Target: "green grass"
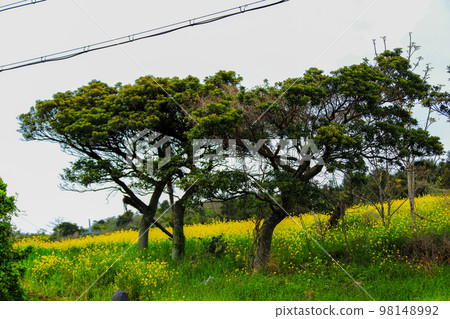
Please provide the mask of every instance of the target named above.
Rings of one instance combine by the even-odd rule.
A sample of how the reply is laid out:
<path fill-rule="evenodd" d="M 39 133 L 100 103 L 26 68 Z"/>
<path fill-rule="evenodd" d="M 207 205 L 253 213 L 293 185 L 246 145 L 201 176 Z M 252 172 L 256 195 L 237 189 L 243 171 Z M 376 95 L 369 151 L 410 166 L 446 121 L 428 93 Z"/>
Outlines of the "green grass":
<path fill-rule="evenodd" d="M 353 300 L 417 300 L 450 300 L 450 267 L 449 263 L 450 229 L 448 218 L 448 203 L 444 201 L 433 201 L 429 198 L 423 200 L 422 214 L 426 211 L 427 215 L 436 222 L 423 221 L 419 232 L 411 234 L 405 213 L 394 220 L 391 228 L 385 229 L 377 222 L 366 218 L 370 208 L 364 207 L 348 213 L 346 232 L 347 242 L 342 227 L 329 231 L 322 237 L 318 236 L 314 223 L 307 223 L 307 229 L 315 239 L 345 270 L 347 274 L 312 240 L 305 235 L 295 224 L 281 226 L 275 234 L 271 258 L 268 268 L 256 274 L 248 268 L 248 256 L 251 240 L 250 233 L 224 234 L 223 241 L 226 245 L 224 253 L 207 252 L 210 241 L 194 237 L 188 237 L 186 247 L 186 258 L 180 262 L 170 261 L 171 242 L 164 238 L 151 240 L 148 249 L 139 252 L 134 246 L 119 260 L 82 296 L 80 300 L 110 300 L 116 288 L 128 291 L 132 300 Z M 24 262 L 27 269 L 23 283 L 32 300 L 75 300 L 82 295 L 129 246 L 128 242 L 118 240 L 114 243 L 96 242 L 95 237 L 90 245 L 78 246 L 74 240 L 62 248 L 45 247 L 36 242 L 33 251 Z M 208 283 L 203 283 L 212 276 Z"/>

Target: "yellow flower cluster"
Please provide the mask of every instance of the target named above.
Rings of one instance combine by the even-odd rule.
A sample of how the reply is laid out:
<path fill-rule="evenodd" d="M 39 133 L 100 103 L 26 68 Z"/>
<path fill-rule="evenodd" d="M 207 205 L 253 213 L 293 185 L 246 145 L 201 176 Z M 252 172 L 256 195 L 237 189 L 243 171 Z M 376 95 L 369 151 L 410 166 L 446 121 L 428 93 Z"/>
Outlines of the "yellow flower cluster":
<path fill-rule="evenodd" d="M 98 247 L 112 247 L 109 245 L 128 245 L 136 243 L 139 235 L 137 231 L 121 231 L 93 237 L 89 236 L 76 239 L 70 239 L 62 241 L 49 241 L 39 236 L 26 238 L 16 243 L 16 248 L 23 248 L 30 245 L 39 248 L 55 250 L 65 250 L 75 247 L 81 248 Z M 205 238 L 222 234 L 232 241 L 236 238 L 251 236 L 254 226 L 252 220 L 242 221 L 222 222 L 218 221 L 210 224 L 187 225 L 184 230 L 187 238 Z M 450 214 L 450 201 L 448 197 L 427 195 L 416 199 L 417 222 L 423 228 L 437 228 L 448 223 L 448 218 Z M 324 230 L 328 215 L 310 213 L 302 216 L 287 218 L 277 227 L 274 236 L 286 242 L 293 238 L 304 237 L 304 229 L 310 234 L 314 235 Z M 349 221 L 374 222 L 374 232 L 385 232 L 375 208 L 369 205 L 353 207 L 347 210 L 346 216 Z M 409 203 L 404 200 L 396 200 L 390 209 L 395 210 L 400 206 L 399 210 L 393 215 L 390 225 L 393 231 L 408 232 L 410 223 L 409 210 Z M 167 236 L 158 229 L 149 229 L 149 241 L 167 240 Z"/>
<path fill-rule="evenodd" d="M 74 247 L 83 248 L 105 246 L 112 244 L 129 244 L 137 240 L 137 232 L 133 231 L 119 231 L 111 234 L 102 235 L 93 237 L 91 236 L 82 237 L 74 239 L 68 239 L 61 241 L 50 241 L 43 236 L 39 236 L 24 238 L 15 245 L 19 248 L 23 248 L 27 246 L 32 246 L 37 248 L 57 250 L 67 250 Z"/>
<path fill-rule="evenodd" d="M 128 247 L 138 242 L 138 231 L 120 231 L 109 234 L 54 242 L 39 236 L 22 239 L 15 244 L 18 249 L 32 245 L 36 250 L 27 261 L 26 284 L 34 289 L 43 290 L 52 293 L 58 283 L 61 295 L 79 296 L 91 284 L 99 279 L 97 286 L 108 285 L 109 289 L 121 289 L 129 292 L 132 299 L 158 300 L 164 298 L 167 282 L 177 276 L 177 269 L 161 259 L 169 258 L 170 244 L 166 236 L 158 229 L 150 229 L 149 234 L 149 249 L 147 253 L 142 254 L 134 249 L 127 252 Z M 383 225 L 376 209 L 372 206 L 359 206 L 348 209 L 345 216 L 346 227 L 339 226 L 336 230 L 325 230 L 329 215 L 311 213 L 284 219 L 274 232 L 272 248 L 271 267 L 273 272 L 302 273 L 315 273 L 320 279 L 325 262 L 331 263 L 332 267 L 338 267 L 319 251 L 319 244 L 332 254 L 334 248 L 339 246 L 348 249 L 347 253 L 352 254 L 354 248 L 363 251 L 367 248 L 366 259 L 381 268 L 387 265 L 396 265 L 400 259 L 403 267 L 419 271 L 417 264 L 402 255 L 392 240 L 412 233 L 408 201 L 398 200 L 392 204 L 392 211 L 398 210 L 392 216 L 388 227 Z M 222 235 L 227 245 L 225 254 L 232 257 L 237 269 L 226 276 L 229 282 L 248 272 L 245 266 L 252 241 L 252 236 L 255 225 L 253 220 L 221 222 L 185 226 L 186 240 L 197 243 L 199 252 L 203 243 L 194 239 Z M 416 198 L 417 223 L 420 229 L 429 232 L 438 232 L 449 228 L 450 200 L 445 196 L 427 196 Z M 343 246 L 347 240 L 353 244 L 348 247 Z M 83 295 L 88 300 L 96 297 Z"/>
<path fill-rule="evenodd" d="M 171 271 L 168 267 L 168 263 L 163 261 L 145 261 L 139 258 L 126 261 L 120 268 L 120 272 L 115 275 L 115 290 L 119 289 L 127 291 L 131 294 L 132 299 L 140 298 L 151 299 L 155 295 L 161 292 L 161 289 L 165 283 L 171 278 Z"/>
<path fill-rule="evenodd" d="M 35 280 L 39 282 L 43 281 L 51 275 L 60 270 L 66 270 L 71 274 L 71 263 L 68 258 L 60 255 L 56 255 L 53 253 L 50 255 L 44 255 L 35 260 L 31 269 L 32 275 Z"/>

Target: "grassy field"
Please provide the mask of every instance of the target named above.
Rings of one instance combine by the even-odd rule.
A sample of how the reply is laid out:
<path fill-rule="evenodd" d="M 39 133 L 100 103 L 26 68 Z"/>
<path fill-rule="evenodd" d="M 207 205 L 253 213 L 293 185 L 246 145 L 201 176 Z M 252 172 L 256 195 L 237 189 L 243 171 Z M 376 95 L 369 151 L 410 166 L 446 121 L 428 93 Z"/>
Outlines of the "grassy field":
<path fill-rule="evenodd" d="M 408 204 L 404 204 L 394 216 L 388 229 L 382 226 L 374 208 L 367 206 L 356 207 L 348 210 L 345 221 L 346 227 L 339 227 L 322 234 L 320 225 L 325 225 L 328 216 L 316 215 L 317 224 L 312 214 L 285 220 L 276 229 L 269 268 L 265 272 L 253 273 L 248 266 L 248 256 L 251 250 L 254 221 L 231 222 L 186 226 L 186 259 L 178 263 L 171 262 L 171 243 L 159 229 L 151 229 L 149 247 L 145 252 L 136 250 L 137 231 L 126 231 L 92 237 L 53 242 L 37 237 L 24 239 L 16 243 L 16 247 L 34 246 L 33 251 L 25 261 L 26 271 L 23 283 L 31 300 L 110 300 L 116 289 L 128 291 L 132 300 L 370 300 L 372 296 L 376 300 L 450 300 L 450 201 L 448 197 L 425 196 L 417 200 L 420 230 L 412 233 L 409 224 Z M 321 249 L 319 245 L 337 261 L 339 266 Z M 304 227 L 313 238 L 308 237 L 300 227 Z"/>

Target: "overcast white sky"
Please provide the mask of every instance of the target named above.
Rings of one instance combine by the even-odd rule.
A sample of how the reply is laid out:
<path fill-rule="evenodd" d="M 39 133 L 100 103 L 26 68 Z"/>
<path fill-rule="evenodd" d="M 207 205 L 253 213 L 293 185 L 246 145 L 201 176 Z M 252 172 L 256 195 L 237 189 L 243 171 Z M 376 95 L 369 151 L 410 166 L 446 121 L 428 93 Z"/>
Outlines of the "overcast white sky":
<path fill-rule="evenodd" d="M 292 77 L 301 76 L 306 69 L 312 66 L 328 71 L 347 65 L 361 62 L 363 57 L 373 58 L 372 39 L 387 36 L 388 48 L 405 47 L 408 43 L 408 32 L 413 32 L 414 40 L 422 47 L 419 54 L 434 67 L 430 82 L 449 85 L 446 66 L 450 64 L 450 0 L 292 0 L 278 6 L 237 16 L 207 25 L 190 28 L 166 35 L 88 54 L 65 61 L 49 63 L 0 73 L 0 176 L 8 185 L 8 193 L 18 193 L 18 206 L 23 212 L 13 221 L 23 232 L 35 232 L 40 228 L 50 229 L 48 224 L 58 216 L 86 227 L 89 219 L 100 219 L 123 213 L 120 195 L 107 198 L 108 192 L 78 194 L 59 190 L 59 175 L 72 158 L 61 151 L 58 145 L 41 142 L 23 142 L 18 131 L 17 116 L 28 111 L 39 100 L 50 99 L 55 92 L 74 90 L 95 78 L 112 85 L 118 82 L 131 83 L 140 76 L 150 74 L 156 76 L 195 76 L 201 79 L 222 69 L 235 71 L 244 77 L 244 85 L 250 87 L 260 84 L 266 77 L 270 83 Z M 146 30 L 244 4 L 252 1 L 182 0 L 151 1 L 147 0 L 49 0 L 42 3 L 0 13 L 0 65 L 40 56 Z M 443 118 L 431 128 L 433 134 L 442 137 L 446 150 L 450 150 L 448 125 Z M 14 1 L 0 0 L 0 6 Z M 422 113 L 416 113 L 419 120 Z"/>

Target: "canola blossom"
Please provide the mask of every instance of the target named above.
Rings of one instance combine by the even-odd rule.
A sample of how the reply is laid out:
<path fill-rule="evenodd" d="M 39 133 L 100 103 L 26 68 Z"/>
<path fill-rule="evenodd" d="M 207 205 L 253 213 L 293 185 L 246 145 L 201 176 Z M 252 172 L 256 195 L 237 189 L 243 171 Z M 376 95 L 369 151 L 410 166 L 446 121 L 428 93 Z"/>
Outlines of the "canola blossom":
<path fill-rule="evenodd" d="M 76 296 L 80 296 L 91 283 L 98 279 L 97 287 L 107 286 L 109 291 L 120 289 L 129 291 L 133 300 L 151 300 L 170 299 L 177 291 L 167 283 L 175 278 L 181 278 L 176 266 L 170 262 L 171 241 L 158 229 L 151 228 L 149 232 L 149 249 L 144 253 L 139 252 L 136 247 L 139 232 L 130 230 L 95 236 L 90 236 L 60 241 L 50 241 L 41 235 L 20 240 L 15 243 L 16 248 L 21 249 L 31 245 L 35 249 L 26 262 L 27 269 L 25 286 L 32 290 L 57 291 L 62 298 L 72 299 Z M 376 209 L 371 206 L 356 206 L 347 210 L 345 218 L 345 227 L 341 225 L 335 229 L 327 230 L 326 225 L 329 215 L 311 213 L 286 219 L 276 228 L 273 239 L 271 263 L 274 273 L 316 274 L 317 279 L 322 275 L 325 262 L 332 268 L 338 269 L 337 265 L 331 261 L 330 256 L 338 258 L 344 252 L 351 254 L 362 251 L 366 260 L 382 269 L 389 266 L 396 267 L 399 260 L 403 263 L 401 267 L 406 267 L 412 271 L 418 271 L 430 265 L 415 263 L 402 254 L 396 244 L 396 240 L 410 236 L 412 232 L 410 225 L 409 205 L 402 200 L 398 200 L 393 203 L 393 209 L 400 207 L 390 220 L 389 227 L 383 226 Z M 234 270 L 229 273 L 225 272 L 224 282 L 231 282 L 243 274 L 248 274 L 248 260 L 255 224 L 253 220 L 244 221 L 218 222 L 185 226 L 186 249 L 192 261 L 187 266 L 193 268 L 198 260 L 196 256 L 204 253 L 201 248 L 207 238 L 221 235 L 226 243 L 225 254 L 229 264 Z M 419 231 L 426 233 L 449 233 L 450 199 L 446 196 L 435 196 L 427 195 L 416 199 L 417 222 L 419 226 Z M 86 301 L 96 297 L 89 292 L 84 297 Z M 446 257 L 436 255 L 436 259 Z M 322 248 L 328 253 L 322 254 Z"/>
<path fill-rule="evenodd" d="M 23 248 L 27 246 L 56 250 L 66 250 L 75 247 L 107 246 L 112 244 L 119 245 L 129 245 L 136 243 L 139 235 L 138 231 L 125 230 L 97 236 L 90 236 L 60 241 L 50 241 L 41 236 L 37 236 L 23 239 L 16 243 L 16 248 Z M 248 237 L 252 235 L 254 224 L 250 219 L 245 221 L 218 221 L 208 224 L 186 225 L 184 229 L 186 238 L 205 238 L 224 234 L 229 237 Z M 437 229 L 446 224 L 450 215 L 450 198 L 443 196 L 435 196 L 427 195 L 416 199 L 416 212 L 425 219 L 418 218 L 419 227 L 430 229 Z M 304 236 L 303 226 L 312 236 L 317 234 L 317 226 L 313 213 L 300 216 L 288 217 L 279 224 L 275 231 L 275 238 L 285 238 L 293 236 Z M 349 224 L 356 220 L 361 223 L 373 224 L 372 232 L 381 233 L 387 231 L 382 225 L 379 217 L 374 207 L 366 205 L 349 208 L 346 214 Z M 394 232 L 408 232 L 410 223 L 409 206 L 402 200 L 396 200 L 392 206 L 394 211 L 399 205 L 403 204 L 390 223 L 390 228 Z M 158 229 L 153 228 L 148 231 L 150 242 L 167 240 L 167 236 Z M 316 219 L 323 228 L 329 216 L 322 214 L 316 214 Z"/>

